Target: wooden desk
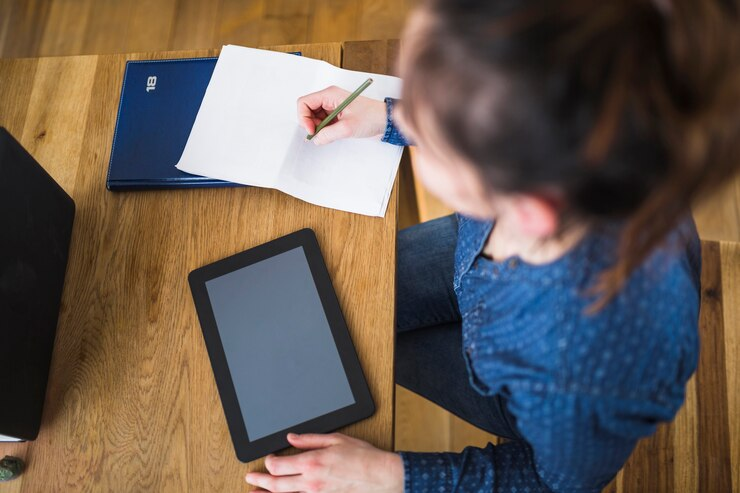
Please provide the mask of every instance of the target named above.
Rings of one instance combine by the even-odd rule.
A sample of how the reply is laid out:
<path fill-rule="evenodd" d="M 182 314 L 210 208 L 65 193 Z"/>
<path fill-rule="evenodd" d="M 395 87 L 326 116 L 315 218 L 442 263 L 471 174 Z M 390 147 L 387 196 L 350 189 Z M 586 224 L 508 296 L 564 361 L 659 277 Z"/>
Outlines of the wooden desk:
<path fill-rule="evenodd" d="M 216 55 L 217 49 L 185 52 L 0 60 L 0 125 L 5 126 L 76 201 L 77 213 L 41 433 L 34 443 L 0 444 L 0 453 L 24 457 L 28 468 L 20 479 L 0 486 L 0 492 L 77 491 L 246 491 L 245 472 L 264 468 L 261 460 L 245 465 L 236 459 L 186 279 L 190 270 L 296 230 L 311 226 L 316 232 L 377 407 L 374 417 L 341 430 L 391 451 L 393 447 L 395 256 L 398 188 L 396 184 L 384 219 L 366 217 L 313 206 L 274 190 L 254 188 L 209 189 L 114 193 L 105 190 L 105 179 L 126 59 L 157 59 Z M 393 62 L 394 43 L 348 43 L 344 64 L 354 69 L 388 72 Z M 277 47 L 280 51 L 301 50 L 304 55 L 342 65 L 341 43 Z"/>

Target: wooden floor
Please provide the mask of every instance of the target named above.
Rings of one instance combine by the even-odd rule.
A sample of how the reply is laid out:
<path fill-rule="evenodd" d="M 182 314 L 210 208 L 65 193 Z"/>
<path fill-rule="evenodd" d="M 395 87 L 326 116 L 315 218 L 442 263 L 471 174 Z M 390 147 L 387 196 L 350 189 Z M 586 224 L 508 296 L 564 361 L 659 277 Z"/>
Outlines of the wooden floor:
<path fill-rule="evenodd" d="M 398 38 L 406 14 L 415 0 L 20 0 L 0 0 L 0 57 L 24 57 L 210 48 L 229 43 L 256 46 L 311 42 Z M 740 367 L 737 360 L 740 347 L 740 249 L 734 243 L 705 243 L 705 258 L 709 259 L 702 316 L 702 357 L 699 373 L 689 384 L 686 403 L 673 425 L 663 426 L 654 438 L 642 442 L 628 464 L 606 491 L 613 492 L 713 492 L 740 491 Z M 436 451 L 459 451 L 467 445 L 483 446 L 497 440 L 410 392 L 397 387 L 396 449 L 401 450 Z M 735 180 L 697 208 L 695 215 L 703 239 L 740 241 L 740 180 Z M 446 209 L 427 195 L 423 188 L 416 188 L 409 168 L 401 169 L 401 226 L 446 213 Z"/>
<path fill-rule="evenodd" d="M 385 39 L 398 38 L 410 0 L 105 0 L 0 0 L 0 57 L 26 57 L 173 50 L 220 47 L 224 44 L 238 44 L 256 46 L 365 39 Z"/>

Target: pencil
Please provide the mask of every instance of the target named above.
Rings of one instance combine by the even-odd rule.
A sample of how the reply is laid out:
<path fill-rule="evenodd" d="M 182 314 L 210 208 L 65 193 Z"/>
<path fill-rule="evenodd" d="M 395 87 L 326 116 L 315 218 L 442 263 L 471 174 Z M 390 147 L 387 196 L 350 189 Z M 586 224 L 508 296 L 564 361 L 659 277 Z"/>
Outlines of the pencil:
<path fill-rule="evenodd" d="M 321 130 L 334 120 L 339 113 L 343 110 L 367 88 L 373 82 L 373 78 L 368 78 L 365 82 L 352 93 L 330 114 L 317 126 L 313 134 L 306 135 L 306 140 L 310 140 Z"/>

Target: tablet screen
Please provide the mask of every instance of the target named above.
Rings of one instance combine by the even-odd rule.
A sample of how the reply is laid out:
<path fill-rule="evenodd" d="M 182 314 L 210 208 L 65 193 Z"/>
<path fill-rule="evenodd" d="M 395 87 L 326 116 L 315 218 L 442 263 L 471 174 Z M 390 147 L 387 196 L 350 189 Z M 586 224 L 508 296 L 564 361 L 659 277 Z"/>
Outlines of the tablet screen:
<path fill-rule="evenodd" d="M 205 282 L 223 348 L 249 439 L 253 441 L 350 405 L 355 401 L 317 291 L 303 247 L 298 247 Z"/>

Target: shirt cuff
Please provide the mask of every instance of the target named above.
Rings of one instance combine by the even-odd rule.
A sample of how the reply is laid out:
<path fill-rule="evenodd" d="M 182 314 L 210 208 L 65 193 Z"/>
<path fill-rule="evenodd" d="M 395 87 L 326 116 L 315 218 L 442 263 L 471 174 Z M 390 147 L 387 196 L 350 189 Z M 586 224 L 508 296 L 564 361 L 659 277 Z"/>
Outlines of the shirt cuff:
<path fill-rule="evenodd" d="M 395 99 L 388 97 L 384 99 L 386 106 L 386 126 L 384 134 L 381 141 L 396 145 L 402 146 L 409 145 L 409 143 L 395 125 L 392 119 L 392 113 L 394 105 L 396 101 Z"/>
<path fill-rule="evenodd" d="M 404 493 L 423 492 L 445 492 L 452 491 L 453 487 L 453 476 L 449 462 L 443 459 L 442 454 L 436 453 L 398 452 L 402 459 L 404 470 Z"/>

